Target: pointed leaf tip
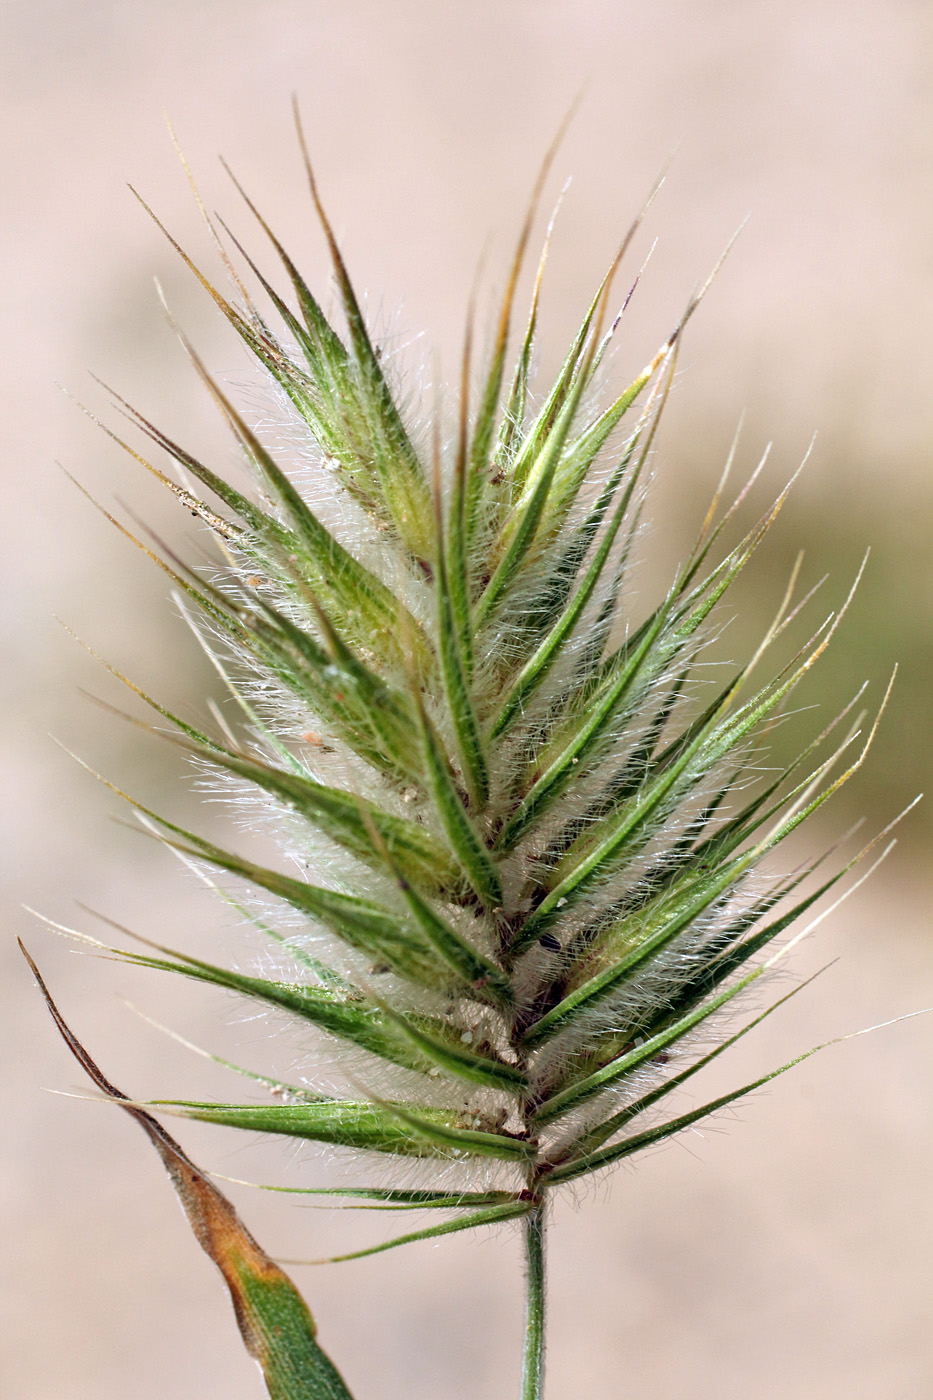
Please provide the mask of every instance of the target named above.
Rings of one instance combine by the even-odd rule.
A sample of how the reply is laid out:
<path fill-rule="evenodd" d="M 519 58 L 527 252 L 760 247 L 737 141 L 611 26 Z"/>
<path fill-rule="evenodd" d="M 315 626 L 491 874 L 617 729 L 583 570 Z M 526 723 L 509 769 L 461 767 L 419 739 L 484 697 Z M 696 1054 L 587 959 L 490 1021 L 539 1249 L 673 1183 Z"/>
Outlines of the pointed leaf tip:
<path fill-rule="evenodd" d="M 133 1103 L 105 1077 L 62 1017 L 29 953 L 20 940 L 21 949 L 35 977 L 50 1012 L 69 1049 L 101 1092 L 126 1110 L 143 1128 L 162 1160 L 199 1244 L 219 1269 L 227 1285 L 244 1345 L 261 1368 L 271 1400 L 353 1400 L 341 1377 L 316 1341 L 316 1325 L 304 1301 L 284 1271 L 265 1253 L 244 1226 L 230 1202 L 193 1163 L 157 1120 Z"/>

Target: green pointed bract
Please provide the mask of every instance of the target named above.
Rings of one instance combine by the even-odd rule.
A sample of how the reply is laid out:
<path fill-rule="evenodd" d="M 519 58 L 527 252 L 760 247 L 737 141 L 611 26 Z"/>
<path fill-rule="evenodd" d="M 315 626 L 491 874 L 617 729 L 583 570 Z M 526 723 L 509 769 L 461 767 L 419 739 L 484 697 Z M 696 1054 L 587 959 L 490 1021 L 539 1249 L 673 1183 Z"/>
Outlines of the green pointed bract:
<path fill-rule="evenodd" d="M 433 726 L 418 697 L 418 708 L 427 773 L 441 822 L 448 840 L 480 901 L 492 909 L 502 904 L 502 890 L 496 865 L 463 804 L 448 763 Z"/>
<path fill-rule="evenodd" d="M 556 380 L 530 428 L 513 447 L 513 453 L 509 468 L 509 482 L 515 496 L 525 489 L 528 478 L 542 454 L 575 383 L 578 397 L 584 386 L 580 381 L 586 377 L 581 371 L 585 362 L 593 325 L 604 299 L 607 278 L 602 284 L 588 307 Z M 595 347 L 590 346 L 591 359 Z"/>
<path fill-rule="evenodd" d="M 509 337 L 516 292 L 535 218 L 547 176 L 563 134 L 563 126 L 546 153 L 533 188 L 513 258 L 500 309 L 489 369 L 484 382 L 473 427 L 472 444 L 468 455 L 464 452 L 462 502 L 464 544 L 468 550 L 476 541 L 482 506 L 486 496 L 502 478 L 498 471 L 498 459 L 524 415 L 539 289 L 543 271 L 544 255 L 539 266 L 528 327 L 514 373 L 512 388 L 504 405 L 502 399 L 506 370 Z M 500 420 L 498 443 L 495 434 L 497 416 Z M 464 355 L 464 369 L 468 369 L 469 355 Z M 464 375 L 464 392 L 462 402 L 466 403 L 466 379 Z M 465 446 L 467 437 L 464 431 L 461 438 Z"/>
<path fill-rule="evenodd" d="M 414 1157 L 488 1157 L 514 1163 L 528 1163 L 531 1148 L 523 1141 L 491 1131 L 481 1131 L 460 1127 L 454 1115 L 422 1105 L 415 1111 L 397 1105 L 322 1098 L 314 1104 L 217 1104 L 178 1100 L 158 1100 L 148 1106 L 221 1126 L 262 1133 L 276 1134 L 360 1150 Z"/>
<path fill-rule="evenodd" d="M 391 1021 L 421 1054 L 438 1068 L 459 1079 L 463 1079 L 489 1089 L 502 1090 L 515 1094 L 526 1092 L 528 1087 L 527 1077 L 516 1066 L 488 1056 L 471 1052 L 467 1046 L 447 1035 L 443 1038 L 410 1018 L 401 1017 L 384 1005 L 382 1014 Z"/>
<path fill-rule="evenodd" d="M 325 988 L 244 975 L 184 955 L 172 954 L 173 961 L 144 955 L 123 953 L 128 960 L 147 966 L 174 972 L 235 992 L 286 1012 L 362 1049 L 402 1067 L 427 1072 L 429 1063 L 414 1035 L 407 1036 L 360 993 L 351 999 Z"/>
<path fill-rule="evenodd" d="M 526 327 L 513 372 L 511 386 L 502 406 L 502 416 L 493 459 L 493 466 L 504 474 L 510 468 L 515 446 L 519 443 L 524 423 L 531 376 L 532 357 L 536 339 L 540 291 L 550 238 L 550 228 L 541 255 Z"/>
<path fill-rule="evenodd" d="M 555 1155 L 555 1161 L 558 1166 L 572 1159 L 582 1161 L 594 1150 L 619 1133 L 642 1114 L 646 1113 L 667 1096 L 675 1094 L 681 1087 L 797 994 L 820 974 L 818 972 L 770 1005 L 738 1030 L 716 1044 L 713 1049 L 693 1060 L 682 1070 L 664 1079 L 614 1113 L 600 1119 L 594 1127 L 586 1128 L 574 1137 L 572 1142 Z"/>
<path fill-rule="evenodd" d="M 418 731 L 412 707 L 405 696 L 389 686 L 354 654 L 317 601 L 312 599 L 313 610 L 321 629 L 329 655 L 328 676 L 339 687 L 342 701 L 351 705 L 359 717 L 358 725 L 368 725 L 379 752 L 395 763 L 399 773 L 410 781 L 423 782 L 423 771 L 420 761 Z"/>
<path fill-rule="evenodd" d="M 650 1064 L 655 1057 L 664 1054 L 683 1037 L 688 1035 L 710 1016 L 714 1015 L 734 997 L 746 989 L 760 974 L 757 970 L 748 976 L 683 1017 L 671 1026 L 642 1041 L 640 1045 L 598 1070 L 550 1097 L 535 1111 L 536 1124 L 546 1124 L 565 1113 L 578 1109 L 594 1096 L 626 1075 L 633 1075 L 639 1069 Z"/>
<path fill-rule="evenodd" d="M 596 975 L 584 980 L 550 1012 L 532 1025 L 525 1037 L 525 1044 L 530 1047 L 542 1043 L 581 1020 L 621 986 L 650 959 L 659 953 L 689 925 L 691 920 L 730 886 L 733 876 L 730 872 L 716 884 L 709 886 L 684 904 L 662 905 L 653 927 L 649 924 L 625 954 L 618 954 Z M 709 939 L 709 963 L 693 976 L 700 996 L 734 972 L 745 962 L 783 932 L 843 876 L 841 871 L 783 915 L 728 952 L 724 951 L 768 912 L 773 902 L 770 898 L 759 900 L 749 913 L 732 920 L 725 926 L 724 947 Z"/>
<path fill-rule="evenodd" d="M 343 625 L 355 625 L 368 646 L 386 649 L 395 646 L 401 620 L 400 602 L 324 527 L 271 455 L 206 373 L 203 377 L 231 426 L 249 461 L 286 515 L 298 549 L 297 565 L 306 567 L 310 574 L 308 582 L 323 598 L 339 608 Z M 406 616 L 406 625 L 416 636 L 418 630 L 410 617 Z"/>
<path fill-rule="evenodd" d="M 769 684 L 734 714 L 727 713 L 744 677 L 730 684 L 702 719 L 678 741 L 678 751 L 670 762 L 661 763 L 652 778 L 622 806 L 614 818 L 601 825 L 595 838 L 584 833 L 563 859 L 555 885 L 527 921 L 512 951 L 528 945 L 544 932 L 563 907 L 582 898 L 594 880 L 603 879 L 617 867 L 619 860 L 637 855 L 671 809 L 672 802 L 685 796 L 790 693 L 812 664 L 812 654 L 781 684 Z M 738 862 L 744 868 L 764 852 L 757 850 Z M 773 839 L 779 840 L 792 828 L 788 827 Z"/>
<path fill-rule="evenodd" d="M 345 1262 L 378 1254 L 405 1244 L 417 1242 L 487 1225 L 498 1225 L 527 1214 L 530 1207 L 524 1203 L 493 1206 L 484 1210 L 478 1210 L 434 1226 L 411 1232 L 363 1249 L 321 1260 L 306 1262 L 325 1263 Z"/>
<path fill-rule="evenodd" d="M 566 449 L 557 472 L 552 497 L 548 504 L 546 525 L 548 529 L 558 528 L 575 501 L 592 465 L 626 412 L 649 382 L 657 366 L 652 362 L 597 421 Z"/>
<path fill-rule="evenodd" d="M 352 354 L 359 423 L 353 425 L 361 434 L 399 536 L 416 559 L 431 561 L 434 542 L 430 494 L 423 468 L 417 456 L 368 331 L 342 256 L 323 206 L 299 122 L 298 127 L 311 194 L 331 255 L 342 307 L 347 323 Z"/>
<path fill-rule="evenodd" d="M 432 1073 L 439 1067 L 458 1078 L 487 1088 L 515 1094 L 527 1090 L 527 1078 L 512 1065 L 491 1056 L 471 1052 L 444 1022 L 422 1017 L 404 1016 L 383 1005 L 370 1003 L 357 988 L 339 994 L 327 987 L 318 987 L 247 976 L 165 949 L 169 959 L 112 949 L 128 961 L 156 969 L 176 972 L 235 992 L 287 1012 L 394 1064 L 423 1073 Z M 313 1099 L 318 1097 L 294 1086 L 279 1086 L 279 1082 L 224 1061 L 218 1061 L 260 1082 L 289 1089 L 295 1096 Z"/>
<path fill-rule="evenodd" d="M 350 947 L 357 949 L 415 985 L 439 991 L 450 997 L 476 995 L 475 980 L 482 981 L 494 969 L 477 955 L 467 967 L 478 974 L 476 980 L 456 975 L 451 957 L 438 954 L 436 942 L 422 935 L 420 923 L 409 923 L 390 910 L 372 901 L 330 890 L 276 872 L 225 850 L 176 825 L 154 817 L 160 826 L 182 840 L 167 843 L 232 873 L 278 897 L 311 918 L 323 924 Z M 155 816 L 141 809 L 150 818 Z"/>
<path fill-rule="evenodd" d="M 513 718 L 547 676 L 549 670 L 560 655 L 561 649 L 574 630 L 599 581 L 630 502 L 637 478 L 633 475 L 614 513 L 586 572 L 552 629 L 523 668 L 498 714 L 492 733 L 494 738 L 502 734 L 509 726 Z M 601 521 L 605 508 L 601 499 L 593 513 L 594 521 L 591 530 L 588 521 L 580 530 L 584 536 L 580 546 L 572 545 L 570 550 L 578 556 L 572 572 L 576 572 Z"/>
<path fill-rule="evenodd" d="M 403 1211 L 433 1209 L 477 1209 L 493 1206 L 518 1204 L 520 1199 L 518 1193 L 506 1191 L 470 1192 L 450 1192 L 365 1186 L 355 1187 L 311 1188 L 248 1183 L 266 1191 L 307 1196 L 324 1196 L 334 1198 L 342 1209 L 344 1203 L 359 1210 Z"/>
<path fill-rule="evenodd" d="M 250 604 L 210 583 L 179 572 L 146 547 L 104 510 L 103 514 L 161 568 L 226 639 L 272 673 L 293 694 L 336 730 L 356 754 L 399 781 L 419 781 L 422 775 L 418 740 L 404 697 L 385 685 L 342 645 L 339 649 L 339 660 L 335 662 L 310 633 L 302 629 L 262 597 L 254 594 Z M 191 733 L 189 725 L 172 716 L 172 721 L 182 732 Z M 283 748 L 265 727 L 262 731 L 281 754 Z M 202 735 L 200 741 L 215 751 L 219 747 Z M 298 773 L 304 769 L 292 763 Z"/>
<path fill-rule="evenodd" d="M 585 760 L 636 682 L 666 621 L 662 611 L 642 638 L 634 644 L 624 666 L 601 695 L 597 694 L 582 710 L 578 721 L 552 747 L 555 755 L 549 760 L 550 749 L 544 751 L 531 773 L 528 788 L 500 834 L 498 844 L 505 851 L 517 842 L 535 821 L 543 815 L 574 778 L 576 768 Z"/>
<path fill-rule="evenodd" d="M 416 734 L 404 698 L 386 686 L 343 647 L 335 658 L 299 627 L 257 595 L 253 609 L 239 607 L 232 617 L 232 625 L 223 624 L 233 641 L 266 665 L 299 699 L 310 706 L 354 752 L 381 771 L 402 782 L 420 782 L 423 776 Z"/>
<path fill-rule="evenodd" d="M 443 847 L 421 825 L 393 815 L 354 795 L 248 757 L 211 750 L 204 756 L 213 764 L 250 782 L 281 801 L 348 851 L 371 865 L 382 866 L 382 857 L 370 834 L 370 821 L 395 863 L 407 879 L 422 887 L 435 892 L 455 889 L 459 880 L 457 867 Z"/>
<path fill-rule="evenodd" d="M 549 1178 L 554 1186 L 598 1171 L 680 1132 L 750 1094 L 816 1053 L 820 1047 L 815 1047 L 756 1080 L 665 1123 L 635 1135 L 621 1143 L 593 1152 L 583 1159 L 569 1162 L 555 1168 Z"/>
<path fill-rule="evenodd" d="M 582 369 L 577 380 L 546 438 L 540 456 L 529 475 L 526 488 L 505 518 L 495 550 L 498 559 L 493 572 L 480 597 L 475 612 L 476 622 L 479 627 L 497 611 L 531 549 L 547 504 L 566 440 L 578 410 L 585 385 L 585 377 Z"/>
<path fill-rule="evenodd" d="M 297 300 L 304 325 L 303 329 L 270 284 L 261 278 L 263 288 L 290 329 L 300 340 L 301 346 L 307 356 L 315 385 L 329 400 L 347 389 L 348 353 L 340 337 L 331 325 L 290 257 L 226 163 L 226 168 L 244 201 L 272 244 L 287 273 Z M 249 260 L 254 275 L 261 277 L 253 262 Z M 249 255 L 238 245 L 238 249 L 247 260 Z"/>
<path fill-rule="evenodd" d="M 447 607 L 451 624 L 456 628 L 457 640 L 465 681 L 472 683 L 474 666 L 470 563 L 470 487 L 477 478 L 470 479 L 469 406 L 469 378 L 472 341 L 472 306 L 465 337 L 461 380 L 458 437 L 446 531 L 438 525 L 439 544 L 444 550 L 444 579 L 440 587 L 446 587 L 448 595 Z M 485 462 L 485 450 L 478 440 L 485 430 L 479 421 L 474 433 L 473 454 L 480 453 L 481 460 Z M 437 520 L 443 509 L 439 496 L 440 481 L 435 482 L 436 496 L 435 511 Z M 435 459 L 440 454 L 435 440 Z"/>
<path fill-rule="evenodd" d="M 438 605 L 438 643 L 449 715 L 465 784 L 474 807 L 481 811 L 489 798 L 489 773 L 470 684 L 471 654 L 465 650 L 448 577 L 444 542 L 441 538 L 437 559 L 436 586 Z M 440 503 L 438 499 L 436 516 L 439 536 L 442 532 Z"/>
<path fill-rule="evenodd" d="M 535 639 L 556 623 L 573 589 L 577 574 L 593 542 L 619 486 L 630 466 L 640 440 L 637 433 L 630 441 L 590 512 L 572 532 L 569 545 L 563 553 L 557 555 L 555 565 L 546 573 L 539 590 L 530 602 L 529 613 L 523 621 L 522 632 Z M 560 637 L 557 648 L 558 654 L 565 638 Z"/>
<path fill-rule="evenodd" d="M 537 819 L 544 815 L 575 777 L 575 770 L 605 743 L 606 730 L 626 711 L 637 714 L 636 699 L 668 668 L 750 557 L 752 546 L 741 553 L 730 569 L 718 568 L 680 605 L 680 594 L 692 575 L 692 568 L 683 575 L 665 601 L 612 657 L 593 668 L 595 673 L 581 689 L 575 717 L 559 728 L 536 758 L 525 793 L 499 835 L 498 844 L 502 850 L 514 845 Z M 755 534 L 755 543 L 762 537 L 760 531 Z"/>
<path fill-rule="evenodd" d="M 685 561 L 647 606 L 628 580 L 641 543 L 641 521 L 684 331 L 709 283 L 689 303 L 671 335 L 636 351 L 641 373 L 613 384 L 612 348 L 625 322 L 608 307 L 614 275 L 641 221 L 636 219 L 583 317 L 551 386 L 533 382 L 544 260 L 539 262 L 524 332 L 510 345 L 515 300 L 547 157 L 508 274 L 487 361 L 474 381 L 472 299 L 454 414 L 394 389 L 395 366 L 371 334 L 301 139 L 310 193 L 333 264 L 340 326 L 325 315 L 326 288 L 313 287 L 245 194 L 283 272 L 278 289 L 222 223 L 207 222 L 236 289 L 227 297 L 172 243 L 264 374 L 287 419 L 279 435 L 243 412 L 181 340 L 235 443 L 244 479 L 236 485 L 118 397 L 118 408 L 155 448 L 152 461 L 111 432 L 135 463 L 154 476 L 217 547 L 196 569 L 102 513 L 163 570 L 232 701 L 207 723 L 175 711 L 111 667 L 213 789 L 230 795 L 241 823 L 281 835 L 282 866 L 134 804 L 143 824 L 199 874 L 213 866 L 234 889 L 220 892 L 272 955 L 259 973 L 229 969 L 143 939 L 141 948 L 96 950 L 226 991 L 327 1048 L 328 1077 L 319 1084 L 302 1054 L 298 1085 L 212 1055 L 249 1081 L 256 1103 L 161 1098 L 152 1106 L 114 1096 L 157 1137 L 150 1109 L 247 1131 L 272 1134 L 407 1161 L 399 1184 L 270 1187 L 381 1211 L 421 1209 L 457 1215 L 335 1257 L 349 1260 L 455 1231 L 522 1220 L 530 1287 L 523 1398 L 541 1400 L 544 1220 L 548 1190 L 611 1166 L 728 1106 L 805 1058 L 677 1115 L 656 1111 L 776 1007 L 726 1035 L 721 1025 L 784 952 L 780 941 L 832 891 L 860 858 L 808 859 L 781 873 L 772 854 L 859 769 L 875 730 L 827 741 L 858 699 L 773 769 L 762 758 L 769 736 L 837 629 L 850 600 L 758 675 L 810 596 L 794 604 L 795 569 L 777 617 L 750 660 L 707 682 L 723 601 L 768 534 L 788 494 L 729 536 L 764 459 L 731 506 L 720 507 L 735 447 Z M 260 1331 L 244 1333 L 280 1400 L 349 1400 L 340 1378 L 316 1347 L 285 1276 L 248 1274 L 237 1297 Z M 219 227 L 244 259 L 259 308 L 220 243 Z"/>
<path fill-rule="evenodd" d="M 477 993 L 490 998 L 499 1005 L 510 1006 L 512 999 L 511 984 L 500 967 L 484 955 L 445 920 L 439 916 L 407 881 L 402 887 L 402 893 L 420 930 L 440 955 L 460 977 L 472 986 Z"/>

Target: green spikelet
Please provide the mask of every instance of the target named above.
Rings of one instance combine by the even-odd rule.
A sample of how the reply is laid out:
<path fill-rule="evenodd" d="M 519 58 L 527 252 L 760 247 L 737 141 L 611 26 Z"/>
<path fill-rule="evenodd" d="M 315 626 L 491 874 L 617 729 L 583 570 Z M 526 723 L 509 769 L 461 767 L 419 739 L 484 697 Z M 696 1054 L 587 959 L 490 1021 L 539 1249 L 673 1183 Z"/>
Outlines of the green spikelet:
<path fill-rule="evenodd" d="M 307 162 L 310 189 L 331 254 L 342 316 L 335 326 L 253 205 L 249 206 L 282 262 L 286 292 L 258 277 L 269 308 L 260 310 L 238 280 L 229 300 L 183 257 L 265 372 L 286 416 L 304 435 L 301 482 L 190 353 L 237 445 L 252 487 L 235 487 L 127 405 L 122 406 L 185 485 L 128 447 L 217 538 L 217 566 L 196 570 L 144 546 L 182 593 L 242 709 L 240 730 L 206 734 L 139 691 L 205 773 L 279 814 L 284 844 L 308 873 L 285 873 L 138 808 L 184 859 L 243 881 L 237 900 L 272 941 L 265 974 L 248 975 L 162 947 L 120 949 L 127 960 L 227 989 L 305 1024 L 351 1054 L 353 1093 L 342 1097 L 303 1082 L 275 1098 L 255 1073 L 250 1095 L 221 1104 L 171 1098 L 129 1107 L 156 1142 L 155 1112 L 326 1144 L 404 1168 L 398 1184 L 336 1190 L 370 1205 L 455 1213 L 372 1249 L 522 1217 L 528 1245 L 529 1302 L 523 1397 L 534 1400 L 543 1385 L 543 1230 L 549 1193 L 683 1129 L 766 1080 L 676 1115 L 666 1098 L 767 1014 L 716 1038 L 719 1014 L 766 971 L 788 927 L 834 886 L 853 862 L 814 888 L 810 869 L 769 875 L 761 863 L 853 773 L 864 752 L 837 764 L 853 734 L 828 758 L 815 755 L 828 730 L 782 773 L 754 782 L 742 765 L 825 647 L 838 621 L 829 621 L 776 676 L 762 678 L 762 657 L 790 614 L 789 598 L 755 657 L 717 689 L 695 676 L 713 611 L 766 535 L 782 500 L 737 540 L 723 544 L 716 501 L 687 561 L 648 615 L 629 616 L 622 585 L 643 501 L 645 472 L 693 303 L 634 382 L 599 402 L 607 365 L 617 258 L 587 309 L 553 386 L 535 398 L 529 382 L 541 277 L 513 366 L 508 361 L 513 298 L 532 215 L 521 237 L 489 363 L 477 377 L 466 347 L 457 425 L 419 422 L 404 409 L 389 364 L 371 337 Z M 341 1379 L 298 1326 L 305 1359 L 289 1382 L 288 1356 L 263 1365 L 273 1395 L 346 1396 Z M 270 926 L 269 900 L 287 912 L 287 933 Z M 299 1318 L 287 1279 L 268 1273 Z"/>

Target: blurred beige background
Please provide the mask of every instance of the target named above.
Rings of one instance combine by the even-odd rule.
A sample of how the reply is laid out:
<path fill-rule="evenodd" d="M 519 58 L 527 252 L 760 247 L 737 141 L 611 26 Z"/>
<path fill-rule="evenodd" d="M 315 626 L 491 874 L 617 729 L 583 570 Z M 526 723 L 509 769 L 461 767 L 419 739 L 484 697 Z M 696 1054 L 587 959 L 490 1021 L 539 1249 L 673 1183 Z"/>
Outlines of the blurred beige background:
<path fill-rule="evenodd" d="M 933 283 L 933 11 L 926 0 L 610 3 L 606 0 L 187 0 L 6 0 L 0 9 L 3 222 L 3 653 L 3 1094 L 0 1208 L 6 1259 L 0 1289 L 0 1389 L 6 1400 L 251 1400 L 263 1385 L 240 1349 L 223 1286 L 195 1246 L 141 1133 L 111 1109 L 42 1092 L 85 1089 L 46 1017 L 12 940 L 24 935 L 74 1023 L 116 1082 L 137 1095 L 222 1085 L 123 1006 L 121 995 L 195 1039 L 268 1062 L 262 1026 L 220 1000 L 77 956 L 18 907 L 91 928 L 79 901 L 153 935 L 238 957 L 238 935 L 163 855 L 119 824 L 125 814 L 48 736 L 181 818 L 192 810 L 181 767 L 134 731 L 94 710 L 80 690 L 120 698 L 56 623 L 55 614 L 168 702 L 197 704 L 210 681 L 157 576 L 55 470 L 58 460 L 109 505 L 120 499 L 176 542 L 191 544 L 184 522 L 64 396 L 55 381 L 102 412 L 89 368 L 223 467 L 232 454 L 159 312 L 153 276 L 213 367 L 234 382 L 246 375 L 241 353 L 124 187 L 130 179 L 193 251 L 211 257 L 162 120 L 169 113 L 211 205 L 259 244 L 215 157 L 224 152 L 318 287 L 326 286 L 326 260 L 301 179 L 288 101 L 299 94 L 326 201 L 372 310 L 451 372 L 478 258 L 496 288 L 541 154 L 575 95 L 584 97 L 551 179 L 551 198 L 571 174 L 548 273 L 541 363 L 546 373 L 629 219 L 673 148 L 677 154 L 640 248 L 661 240 L 630 316 L 622 366 L 640 365 L 747 213 L 752 218 L 689 335 L 658 461 L 660 476 L 645 588 L 683 548 L 744 409 L 743 469 L 775 438 L 763 496 L 778 491 L 818 430 L 815 453 L 743 602 L 761 623 L 801 542 L 809 581 L 830 570 L 824 609 L 841 598 L 867 543 L 874 547 L 863 590 L 808 702 L 846 698 L 866 675 L 876 702 L 895 658 L 903 669 L 871 768 L 821 828 L 837 834 L 860 812 L 877 828 L 924 787 L 930 768 Z M 556 1211 L 549 1395 L 768 1400 L 923 1400 L 932 1393 L 933 1021 L 920 1018 L 828 1050 L 740 1110 Z M 521 1301 L 517 1242 L 505 1231 L 299 1274 L 327 1347 L 360 1399 L 504 1400 L 517 1392 Z M 817 1042 L 933 1003 L 929 805 L 910 820 L 887 867 L 801 951 L 797 972 L 841 960 L 707 1082 L 710 1096 Z M 380 1237 L 379 1217 L 333 1216 L 243 1191 L 235 1199 L 268 1249 L 312 1256 Z M 310 1183 L 328 1169 L 221 1133 L 186 1129 L 181 1137 L 201 1163 L 234 1176 Z"/>

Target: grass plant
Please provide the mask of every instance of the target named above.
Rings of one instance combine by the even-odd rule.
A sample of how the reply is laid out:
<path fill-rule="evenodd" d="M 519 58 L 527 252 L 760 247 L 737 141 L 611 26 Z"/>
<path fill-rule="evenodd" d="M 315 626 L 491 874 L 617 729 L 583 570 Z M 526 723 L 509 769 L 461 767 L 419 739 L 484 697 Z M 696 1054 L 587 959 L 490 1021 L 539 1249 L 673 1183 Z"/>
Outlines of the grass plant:
<path fill-rule="evenodd" d="M 176 714 L 126 679 L 162 734 L 189 756 L 196 775 L 281 838 L 283 861 L 267 865 L 127 798 L 151 832 L 214 882 L 269 944 L 262 971 L 244 972 L 139 938 L 107 948 L 128 962 L 221 988 L 304 1026 L 345 1066 L 345 1092 L 322 1088 L 307 1075 L 285 1085 L 242 1067 L 248 1090 L 221 1103 L 170 1097 L 142 1104 L 108 1081 L 48 999 L 61 1033 L 100 1091 L 137 1119 L 165 1164 L 199 1242 L 223 1271 L 245 1342 L 276 1400 L 347 1400 L 349 1394 L 290 1279 L 251 1237 L 225 1198 L 161 1125 L 165 1116 L 305 1141 L 357 1156 L 373 1174 L 368 1184 L 332 1188 L 338 1202 L 416 1211 L 429 1222 L 357 1255 L 483 1226 L 514 1223 L 525 1236 L 527 1300 L 521 1400 L 539 1400 L 544 1386 L 546 1227 L 551 1196 L 717 1113 L 791 1066 L 684 1109 L 686 1085 L 792 994 L 735 1016 L 745 997 L 812 927 L 842 879 L 876 842 L 825 871 L 821 858 L 787 869 L 775 852 L 858 769 L 868 747 L 855 699 L 779 772 L 762 765 L 763 744 L 836 631 L 845 608 L 805 627 L 799 650 L 768 667 L 775 645 L 813 600 L 775 599 L 775 619 L 751 659 L 727 673 L 704 664 L 726 594 L 772 527 L 787 492 L 740 530 L 752 483 L 724 510 L 725 474 L 692 548 L 656 604 L 637 614 L 626 585 L 662 416 L 697 295 L 631 384 L 608 390 L 626 297 L 616 286 L 640 220 L 635 220 L 588 305 L 553 383 L 543 390 L 533 380 L 544 255 L 522 325 L 513 306 L 549 163 L 542 170 L 516 248 L 489 355 L 479 364 L 469 314 L 458 394 L 425 407 L 396 382 L 396 363 L 373 339 L 304 153 L 310 193 L 332 259 L 340 316 L 331 319 L 247 194 L 239 193 L 281 263 L 284 290 L 273 286 L 231 233 L 207 219 L 231 280 L 223 292 L 167 237 L 264 372 L 295 453 L 288 460 L 185 346 L 237 446 L 243 471 L 234 483 L 118 398 L 138 437 L 120 444 L 198 519 L 213 542 L 213 562 L 193 568 L 147 537 L 135 541 L 168 578 L 229 689 L 230 703 L 210 727 Z"/>

